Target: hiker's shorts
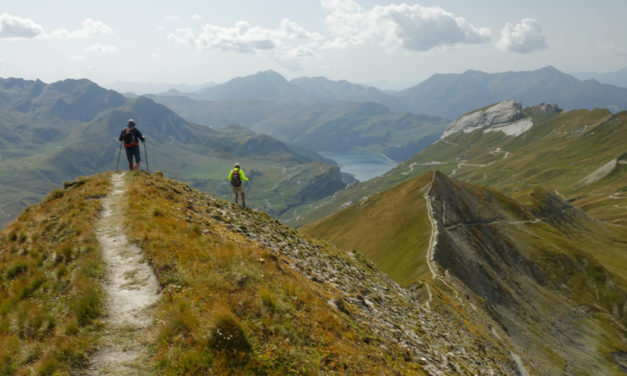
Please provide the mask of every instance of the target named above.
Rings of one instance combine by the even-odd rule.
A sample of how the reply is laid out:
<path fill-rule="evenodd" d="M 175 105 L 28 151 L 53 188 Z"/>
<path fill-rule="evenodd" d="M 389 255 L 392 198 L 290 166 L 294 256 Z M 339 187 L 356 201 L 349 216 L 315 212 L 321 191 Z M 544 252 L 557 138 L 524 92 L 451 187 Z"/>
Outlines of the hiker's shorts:
<path fill-rule="evenodd" d="M 128 163 L 132 163 L 133 161 L 133 157 L 135 158 L 135 162 L 139 162 L 141 161 L 140 154 L 140 147 L 138 146 L 133 146 L 131 147 L 126 147 L 125 149 L 127 157 Z"/>
<path fill-rule="evenodd" d="M 232 186 L 232 192 L 234 193 L 241 192 L 239 193 L 244 193 L 244 184 L 240 184 L 239 186 Z"/>

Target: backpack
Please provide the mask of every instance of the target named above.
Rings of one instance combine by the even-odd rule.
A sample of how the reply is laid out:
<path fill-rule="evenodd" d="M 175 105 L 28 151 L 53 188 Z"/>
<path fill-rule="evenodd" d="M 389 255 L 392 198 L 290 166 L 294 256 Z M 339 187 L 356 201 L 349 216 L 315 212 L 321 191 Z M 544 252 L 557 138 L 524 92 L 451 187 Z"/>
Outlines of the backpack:
<path fill-rule="evenodd" d="M 234 186 L 240 186 L 241 184 L 241 180 L 240 176 L 239 169 L 233 169 L 233 172 L 231 178 L 231 185 Z"/>
<path fill-rule="evenodd" d="M 132 128 L 125 128 L 123 131 L 123 141 L 125 145 L 130 145 L 135 143 L 136 142 L 134 133 L 132 130 Z"/>

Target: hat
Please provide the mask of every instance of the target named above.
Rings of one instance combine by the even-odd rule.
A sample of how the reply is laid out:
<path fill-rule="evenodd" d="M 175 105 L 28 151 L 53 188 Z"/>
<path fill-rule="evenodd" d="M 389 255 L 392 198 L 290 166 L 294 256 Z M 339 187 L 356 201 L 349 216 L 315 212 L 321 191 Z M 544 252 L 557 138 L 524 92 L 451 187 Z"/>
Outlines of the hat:
<path fill-rule="evenodd" d="M 128 122 L 129 125 L 135 125 L 135 121 L 133 119 L 129 119 Z"/>
<path fill-rule="evenodd" d="M 240 166 L 238 162 L 236 162 L 234 166 L 234 167 L 238 167 L 239 169 Z"/>

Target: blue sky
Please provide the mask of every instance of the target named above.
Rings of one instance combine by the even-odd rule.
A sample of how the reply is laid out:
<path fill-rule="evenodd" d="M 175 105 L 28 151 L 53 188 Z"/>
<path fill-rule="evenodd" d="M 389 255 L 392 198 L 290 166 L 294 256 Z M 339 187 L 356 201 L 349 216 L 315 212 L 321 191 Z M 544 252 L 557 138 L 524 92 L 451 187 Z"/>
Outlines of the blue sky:
<path fill-rule="evenodd" d="M 320 76 L 397 89 L 414 85 L 436 73 L 459 73 L 471 69 L 493 72 L 532 70 L 551 65 L 565 72 L 611 72 L 627 67 L 627 0 L 583 1 L 579 0 L 523 1 L 493 0 L 393 1 L 375 0 L 237 0 L 225 1 L 203 0 L 168 1 L 162 0 L 93 1 L 89 0 L 4 0 L 0 6 L 0 77 L 38 78 L 48 82 L 69 78 L 88 78 L 102 84 L 120 81 L 200 84 L 210 82 L 221 83 L 235 77 L 272 69 L 288 78 Z"/>

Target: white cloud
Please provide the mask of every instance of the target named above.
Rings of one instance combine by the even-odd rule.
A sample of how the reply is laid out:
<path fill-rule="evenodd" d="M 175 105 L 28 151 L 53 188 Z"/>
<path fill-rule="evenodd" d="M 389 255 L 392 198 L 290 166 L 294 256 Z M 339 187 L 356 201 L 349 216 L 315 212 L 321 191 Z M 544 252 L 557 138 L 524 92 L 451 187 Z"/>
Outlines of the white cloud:
<path fill-rule="evenodd" d="M 109 53 L 113 53 L 117 52 L 117 48 L 115 46 L 107 45 L 96 44 L 91 46 L 90 46 L 85 50 L 88 52 L 94 52 Z"/>
<path fill-rule="evenodd" d="M 419 5 L 395 4 L 384 6 L 376 6 L 370 10 L 365 10 L 353 0 L 322 0 L 323 6 L 331 12 L 326 18 L 327 25 L 332 35 L 331 41 L 326 46 L 330 48 L 341 48 L 351 46 L 363 45 L 375 41 L 388 50 L 403 49 L 417 51 L 426 51 L 436 48 L 445 47 L 468 43 L 481 43 L 489 41 L 491 32 L 489 28 L 479 28 L 474 26 L 461 17 L 457 17 L 439 7 L 423 7 Z"/>
<path fill-rule="evenodd" d="M 34 38 L 43 34 L 43 27 L 39 25 L 29 18 L 23 18 L 10 15 L 6 13 L 2 13 L 0 16 L 0 38 Z"/>
<path fill-rule="evenodd" d="M 224 27 L 213 25 L 204 25 L 201 32 L 196 33 L 191 29 L 180 29 L 169 35 L 169 39 L 184 44 L 192 45 L 201 50 L 210 49 L 217 49 L 227 52 L 236 52 L 245 54 L 270 53 L 281 59 L 292 59 L 307 56 L 314 56 L 319 48 L 320 43 L 324 38 L 318 33 L 309 32 L 298 24 L 288 19 L 283 19 L 277 28 L 271 29 L 254 26 L 244 21 L 238 21 L 231 27 Z"/>
<path fill-rule="evenodd" d="M 165 18 L 166 21 L 171 22 L 179 20 L 179 16 L 177 15 L 170 15 Z"/>
<path fill-rule="evenodd" d="M 611 44 L 604 44 L 606 45 L 602 45 L 601 48 L 608 50 L 617 55 L 627 55 L 627 50 L 623 48 L 615 46 Z"/>
<path fill-rule="evenodd" d="M 92 20 L 91 18 L 88 18 L 83 21 L 83 27 L 80 29 L 72 31 L 69 31 L 65 29 L 59 29 L 54 31 L 50 33 L 49 37 L 57 39 L 88 39 L 94 35 L 101 34 L 109 34 L 114 32 L 110 27 L 105 24 L 101 22 Z"/>
<path fill-rule="evenodd" d="M 199 14 L 195 14 L 190 18 L 193 20 L 201 20 L 202 18 L 203 17 Z"/>
<path fill-rule="evenodd" d="M 329 34 L 325 36 L 319 33 L 309 31 L 289 19 L 283 19 L 277 28 L 265 28 L 252 25 L 245 21 L 238 21 L 232 26 L 204 25 L 199 32 L 189 28 L 179 29 L 168 35 L 169 39 L 182 44 L 192 45 L 201 50 L 211 49 L 246 54 L 269 54 L 289 69 L 297 69 L 304 58 L 318 56 L 321 49 L 340 49 L 364 45 L 368 43 L 377 43 L 389 51 L 401 49 L 416 51 L 424 51 L 466 43 L 482 43 L 490 40 L 490 30 L 486 28 L 477 28 L 461 17 L 457 17 L 438 7 L 424 7 L 406 4 L 382 6 L 376 6 L 370 10 L 366 10 L 353 0 L 321 0 L 322 5 L 329 13 L 326 19 Z"/>
<path fill-rule="evenodd" d="M 537 20 L 530 18 L 525 18 L 519 23 L 515 25 L 508 23 L 505 26 L 501 31 L 501 38 L 496 42 L 496 47 L 501 50 L 506 52 L 527 53 L 542 50 L 547 48 L 547 46 L 541 25 Z"/>
<path fill-rule="evenodd" d="M 70 60 L 77 61 L 84 60 L 85 56 L 83 55 L 74 55 L 76 56 L 72 56 L 71 55 Z"/>

